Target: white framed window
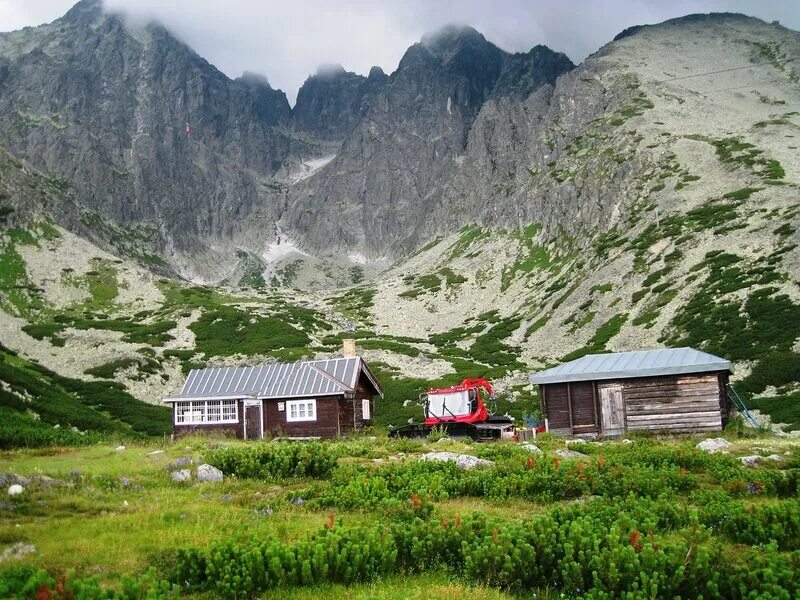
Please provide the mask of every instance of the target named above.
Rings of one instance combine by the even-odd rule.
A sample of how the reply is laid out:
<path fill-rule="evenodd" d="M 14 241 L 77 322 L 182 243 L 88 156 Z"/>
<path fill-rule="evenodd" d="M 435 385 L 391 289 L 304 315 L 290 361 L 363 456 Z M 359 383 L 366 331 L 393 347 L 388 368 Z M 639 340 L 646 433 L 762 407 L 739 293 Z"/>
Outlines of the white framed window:
<path fill-rule="evenodd" d="M 316 421 L 316 399 L 304 399 L 302 400 L 294 400 L 286 402 L 286 416 L 287 422 Z"/>
<path fill-rule="evenodd" d="M 200 401 L 180 401 L 175 403 L 175 416 L 174 420 L 175 424 L 231 423 L 238 422 L 238 402 L 235 400 L 204 400 Z"/>
<path fill-rule="evenodd" d="M 362 399 L 362 420 L 370 420 L 371 417 L 370 412 L 370 399 Z"/>

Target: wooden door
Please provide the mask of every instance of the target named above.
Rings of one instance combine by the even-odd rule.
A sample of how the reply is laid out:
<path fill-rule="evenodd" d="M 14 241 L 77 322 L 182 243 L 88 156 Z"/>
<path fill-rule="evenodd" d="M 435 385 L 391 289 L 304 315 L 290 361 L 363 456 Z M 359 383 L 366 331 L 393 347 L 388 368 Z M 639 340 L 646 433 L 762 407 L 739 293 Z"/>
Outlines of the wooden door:
<path fill-rule="evenodd" d="M 625 419 L 623 393 L 622 385 L 616 384 L 603 386 L 598 388 L 600 398 L 602 417 L 602 433 L 605 435 L 621 435 L 625 429 Z"/>
<path fill-rule="evenodd" d="M 245 405 L 245 419 L 244 423 L 245 429 L 245 439 L 263 439 L 262 416 L 262 408 L 260 404 L 256 405 Z"/>

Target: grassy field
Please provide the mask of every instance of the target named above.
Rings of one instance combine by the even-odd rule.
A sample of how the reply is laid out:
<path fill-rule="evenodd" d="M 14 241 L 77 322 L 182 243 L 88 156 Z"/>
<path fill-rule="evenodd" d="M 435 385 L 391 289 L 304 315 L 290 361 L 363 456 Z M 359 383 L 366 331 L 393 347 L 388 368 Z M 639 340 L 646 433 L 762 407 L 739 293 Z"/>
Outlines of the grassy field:
<path fill-rule="evenodd" d="M 144 578 L 148 568 L 186 597 L 335 598 L 464 598 L 549 597 L 581 597 L 605 589 L 616 593 L 640 586 L 638 569 L 664 569 L 662 563 L 644 564 L 644 554 L 655 548 L 666 556 L 683 543 L 702 556 L 737 556 L 736 565 L 766 560 L 774 571 L 800 561 L 800 523 L 797 486 L 800 470 L 800 443 L 772 437 L 735 440 L 729 454 L 710 455 L 693 448 L 698 439 L 634 438 L 632 443 L 572 444 L 583 456 L 570 459 L 558 455 L 567 448 L 563 441 L 544 437 L 537 441 L 543 453 L 532 453 L 515 443 L 475 445 L 451 440 L 433 443 L 364 436 L 336 442 L 301 446 L 186 437 L 176 443 L 130 445 L 121 451 L 106 443 L 84 447 L 5 451 L 0 456 L 4 496 L 0 504 L 0 591 L 14 596 L 14 586 L 41 568 L 54 580 L 90 581 L 93 586 L 121 590 L 126 578 Z M 260 584 L 257 572 L 217 583 L 228 558 L 241 570 L 245 556 L 299 561 L 310 546 L 309 570 L 292 579 L 290 566 L 282 567 L 286 578 Z M 634 561 L 636 574 L 620 571 L 613 586 L 584 551 L 569 556 L 568 547 L 579 539 L 596 553 L 634 551 L 613 560 Z M 496 461 L 492 468 L 460 472 L 454 465 L 420 462 L 415 459 L 431 450 L 464 452 Z M 223 483 L 172 482 L 170 471 L 193 468 L 205 461 L 221 466 L 226 474 Z M 317 571 L 321 544 L 335 544 L 337 551 L 365 561 L 357 575 L 347 574 L 334 564 Z M 525 563 L 525 549 L 513 540 L 544 534 L 555 537 L 532 541 L 531 574 L 551 560 L 563 569 L 530 576 L 515 573 L 514 561 Z M 757 468 L 743 468 L 737 455 L 780 455 L 780 460 L 765 459 Z M 501 560 L 480 554 L 482 535 L 492 538 Z M 657 580 L 652 597 L 667 597 L 677 584 Z M 6 490 L 21 475 L 24 493 L 7 497 Z M 748 586 L 765 591 L 764 582 L 754 575 Z M 373 535 L 383 540 L 370 550 L 367 542 Z M 460 542 L 440 537 L 445 534 L 466 536 Z M 147 597 L 141 592 L 126 592 L 123 597 Z M 782 590 L 800 583 L 789 578 Z M 395 553 L 382 555 L 384 545 Z"/>

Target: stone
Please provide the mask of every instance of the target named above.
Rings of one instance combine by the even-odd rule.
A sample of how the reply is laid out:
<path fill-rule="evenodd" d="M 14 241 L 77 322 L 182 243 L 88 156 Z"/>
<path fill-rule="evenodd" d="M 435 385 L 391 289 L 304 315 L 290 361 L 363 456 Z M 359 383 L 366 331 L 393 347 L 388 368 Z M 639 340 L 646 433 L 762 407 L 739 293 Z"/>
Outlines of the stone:
<path fill-rule="evenodd" d="M 222 471 L 211 465 L 203 464 L 197 467 L 197 480 L 203 482 L 222 482 L 224 477 Z"/>
<path fill-rule="evenodd" d="M 772 454 L 768 456 L 767 455 L 766 459 L 774 462 L 781 462 L 785 460 L 785 457 L 778 454 Z"/>
<path fill-rule="evenodd" d="M 556 455 L 562 458 L 568 459 L 579 458 L 586 458 L 587 455 L 576 451 L 565 449 L 556 449 Z"/>
<path fill-rule="evenodd" d="M 163 450 L 157 450 L 149 453 L 148 452 L 148 456 L 155 456 L 164 454 L 166 452 Z"/>
<path fill-rule="evenodd" d="M 14 484 L 8 487 L 8 494 L 9 496 L 13 496 L 21 494 L 24 492 L 24 488 L 22 485 L 18 484 Z"/>
<path fill-rule="evenodd" d="M 732 444 L 723 438 L 710 438 L 702 441 L 696 445 L 696 448 L 711 453 L 721 452 Z"/>
<path fill-rule="evenodd" d="M 532 453 L 538 454 L 542 454 L 542 451 L 535 445 L 531 443 L 526 442 L 526 443 L 521 444 L 521 447 L 526 450 Z"/>
<path fill-rule="evenodd" d="M 743 466 L 750 467 L 755 467 L 761 463 L 765 459 L 759 455 L 751 455 L 749 456 L 744 456 L 739 458 Z"/>
<path fill-rule="evenodd" d="M 123 445 L 120 445 L 115 448 L 116 453 L 117 452 L 122 452 L 127 448 Z"/>
<path fill-rule="evenodd" d="M 18 560 L 35 553 L 37 548 L 33 545 L 22 542 L 17 542 L 6 548 L 0 554 L 0 564 L 10 561 Z"/>
<path fill-rule="evenodd" d="M 634 441 L 626 438 L 625 438 L 621 440 L 621 443 L 628 445 L 634 443 Z"/>
<path fill-rule="evenodd" d="M 494 462 L 489 460 L 481 459 L 474 456 L 449 452 L 429 452 L 420 457 L 420 461 L 447 462 L 454 462 L 459 468 L 467 470 L 478 467 L 487 467 L 494 466 Z"/>
<path fill-rule="evenodd" d="M 191 471 L 188 469 L 183 469 L 181 470 L 173 471 L 171 474 L 172 482 L 184 482 L 191 481 Z"/>

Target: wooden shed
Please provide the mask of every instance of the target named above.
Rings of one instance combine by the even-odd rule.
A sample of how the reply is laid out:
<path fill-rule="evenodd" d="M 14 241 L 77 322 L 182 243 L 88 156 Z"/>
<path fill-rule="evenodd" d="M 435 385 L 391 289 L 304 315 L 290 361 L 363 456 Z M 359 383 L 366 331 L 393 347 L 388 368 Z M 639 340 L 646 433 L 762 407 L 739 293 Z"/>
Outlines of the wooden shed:
<path fill-rule="evenodd" d="M 383 394 L 382 388 L 366 363 L 359 356 L 258 366 L 192 369 L 179 393 L 163 400 L 172 406 L 174 436 L 197 432 L 224 431 L 244 439 L 260 439 L 269 434 L 300 438 L 334 438 L 346 432 L 361 429 L 371 423 L 374 415 L 374 396 Z"/>
<path fill-rule="evenodd" d="M 689 432 L 720 431 L 730 415 L 731 404 L 727 391 L 728 379 L 732 369 L 730 361 L 690 348 L 678 348 L 590 355 L 532 375 L 530 381 L 539 386 L 541 407 L 549 431 L 564 435 L 618 435 L 630 430 Z"/>

